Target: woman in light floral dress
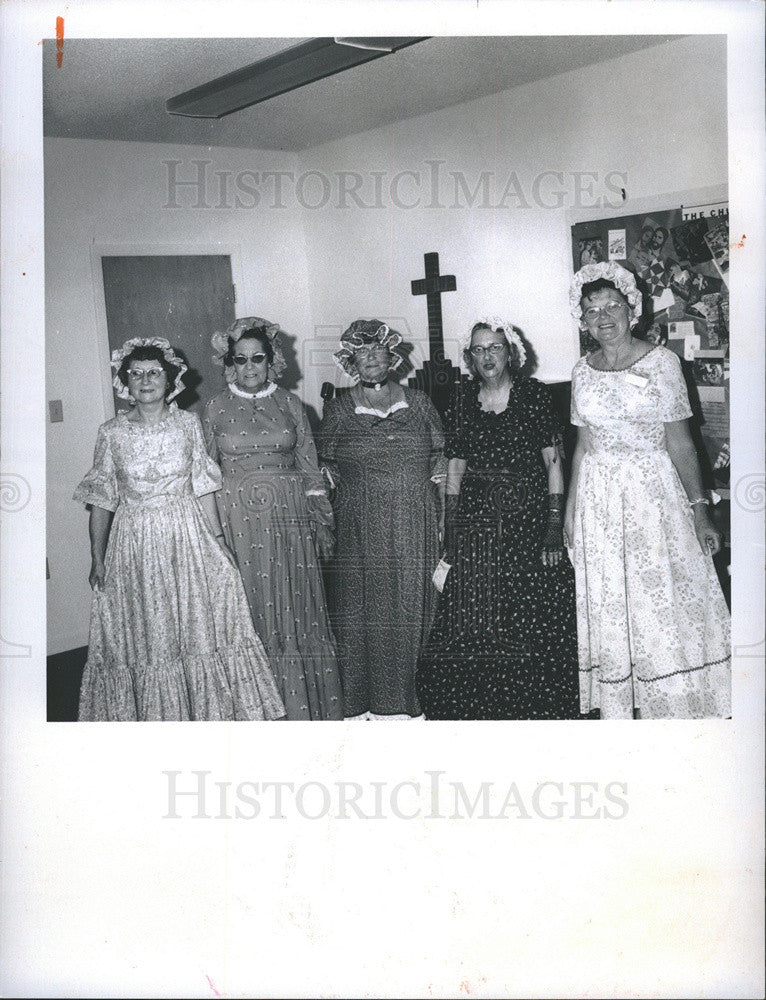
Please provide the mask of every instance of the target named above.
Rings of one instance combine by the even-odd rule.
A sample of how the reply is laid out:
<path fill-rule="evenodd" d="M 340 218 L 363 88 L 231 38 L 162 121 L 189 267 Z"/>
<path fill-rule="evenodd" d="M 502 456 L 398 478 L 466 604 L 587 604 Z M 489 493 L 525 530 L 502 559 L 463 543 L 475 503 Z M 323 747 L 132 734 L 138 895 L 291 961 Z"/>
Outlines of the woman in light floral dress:
<path fill-rule="evenodd" d="M 182 388 L 181 379 L 186 367 L 163 338 L 134 338 L 112 354 L 116 393 L 136 404 L 99 427 L 93 467 L 79 485 L 73 498 L 91 506 L 90 527 L 92 562 L 89 582 L 94 590 L 88 656 L 81 687 L 79 719 L 89 721 L 278 719 L 285 713 L 263 645 L 254 630 L 241 579 L 223 539 L 213 494 L 221 488 L 221 472 L 205 451 L 199 418 L 168 403 Z"/>
<path fill-rule="evenodd" d="M 573 314 L 601 347 L 577 362 L 572 377 L 572 422 L 579 427 L 564 532 L 573 551 L 577 590 L 581 712 L 599 710 L 601 718 L 690 718 L 731 716 L 730 618 L 711 558 L 721 547 L 721 536 L 711 522 L 696 455 L 687 424 L 691 411 L 678 357 L 663 346 L 652 346 L 631 335 L 641 313 L 641 299 L 633 275 L 614 262 L 585 265 L 576 274 L 569 297 Z"/>

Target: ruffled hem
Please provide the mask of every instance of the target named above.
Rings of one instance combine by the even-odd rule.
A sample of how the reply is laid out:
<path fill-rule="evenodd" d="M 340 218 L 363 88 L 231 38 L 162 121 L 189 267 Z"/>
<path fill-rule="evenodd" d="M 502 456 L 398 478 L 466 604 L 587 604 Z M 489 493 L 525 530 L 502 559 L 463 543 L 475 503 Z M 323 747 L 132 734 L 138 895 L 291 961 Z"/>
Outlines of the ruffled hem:
<path fill-rule="evenodd" d="M 86 664 L 80 694 L 79 721 L 197 721 L 276 720 L 284 717 L 285 711 L 274 679 L 259 648 L 249 642 L 235 646 L 216 650 L 207 655 L 188 653 L 135 667 L 123 663 L 108 665 L 100 658 L 89 658 Z"/>

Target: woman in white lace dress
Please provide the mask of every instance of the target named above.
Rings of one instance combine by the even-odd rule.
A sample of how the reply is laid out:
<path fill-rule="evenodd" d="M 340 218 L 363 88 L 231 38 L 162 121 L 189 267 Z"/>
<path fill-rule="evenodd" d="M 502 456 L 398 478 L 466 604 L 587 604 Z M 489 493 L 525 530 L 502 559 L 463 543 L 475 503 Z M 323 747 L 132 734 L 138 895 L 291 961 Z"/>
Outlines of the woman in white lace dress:
<path fill-rule="evenodd" d="M 641 299 L 632 274 L 613 262 L 586 265 L 577 272 L 570 295 L 572 312 L 601 348 L 577 361 L 572 378 L 572 422 L 579 428 L 565 522 L 566 539 L 573 552 L 577 590 L 581 712 L 599 709 L 601 718 L 686 718 L 729 717 L 731 709 L 730 618 L 712 561 L 722 538 L 711 522 L 697 459 L 687 424 L 691 411 L 678 357 L 663 346 L 652 346 L 631 335 L 641 313 Z"/>
<path fill-rule="evenodd" d="M 224 543 L 213 494 L 221 488 L 221 472 L 205 450 L 199 418 L 167 402 L 182 389 L 181 378 L 186 367 L 166 340 L 134 338 L 111 355 L 118 395 L 136 404 L 99 427 L 93 467 L 78 486 L 73 498 L 91 506 L 90 525 L 92 563 L 89 581 L 94 591 L 88 654 L 81 687 L 79 719 L 84 721 L 274 719 L 284 717 L 284 708 L 262 644 L 254 630 L 241 578 Z"/>

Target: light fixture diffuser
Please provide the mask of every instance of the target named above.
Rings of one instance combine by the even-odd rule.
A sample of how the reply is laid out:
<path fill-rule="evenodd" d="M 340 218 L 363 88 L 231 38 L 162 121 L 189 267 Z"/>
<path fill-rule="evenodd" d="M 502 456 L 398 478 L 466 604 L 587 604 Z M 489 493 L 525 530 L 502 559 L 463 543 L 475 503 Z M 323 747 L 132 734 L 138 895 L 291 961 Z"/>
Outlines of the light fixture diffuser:
<path fill-rule="evenodd" d="M 168 113 L 188 117 L 219 118 L 360 64 L 389 54 L 425 39 L 418 37 L 396 37 L 390 38 L 318 38 L 309 40 L 167 100 L 166 109 Z"/>

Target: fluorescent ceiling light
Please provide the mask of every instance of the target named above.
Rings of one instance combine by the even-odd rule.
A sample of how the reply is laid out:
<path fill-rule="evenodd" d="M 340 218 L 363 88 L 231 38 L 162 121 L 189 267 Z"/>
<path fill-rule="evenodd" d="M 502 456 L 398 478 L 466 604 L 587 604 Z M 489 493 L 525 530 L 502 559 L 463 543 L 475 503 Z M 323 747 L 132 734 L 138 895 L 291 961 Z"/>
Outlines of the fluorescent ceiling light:
<path fill-rule="evenodd" d="M 324 38 L 312 39 L 169 99 L 166 103 L 167 113 L 191 117 L 218 118 L 365 62 L 384 56 L 425 39 L 418 37 L 396 37 L 392 38 Z"/>

